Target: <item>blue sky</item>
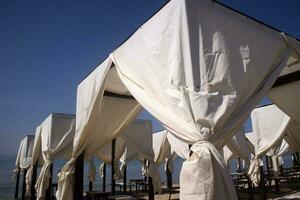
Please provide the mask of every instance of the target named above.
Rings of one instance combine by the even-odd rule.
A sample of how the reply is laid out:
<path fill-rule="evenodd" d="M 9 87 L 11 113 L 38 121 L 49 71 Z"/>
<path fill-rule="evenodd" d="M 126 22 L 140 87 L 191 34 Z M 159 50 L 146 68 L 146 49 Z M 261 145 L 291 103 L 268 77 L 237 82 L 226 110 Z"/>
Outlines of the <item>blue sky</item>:
<path fill-rule="evenodd" d="M 52 112 L 75 113 L 76 97 L 76 88 L 78 84 L 92 70 L 111 52 L 134 31 L 163 4 L 165 0 L 112 0 L 108 1 L 100 0 L 79 1 L 53 0 L 49 1 L 31 0 L 24 1 L 6 0 L 0 0 L 0 137 L 0 155 L 15 155 L 18 147 L 19 142 L 24 135 L 34 133 L 35 127 Z M 235 0 L 220 0 L 221 2 L 290 34 L 300 39 L 300 28 L 298 12 L 300 5 L 298 0 L 282 1 L 278 0 L 266 0 L 262 1 L 256 0 L 249 1 Z M 159 130 L 160 126 L 155 121 L 154 130 Z M 149 114 L 143 113 L 142 118 L 149 118 Z M 251 126 L 248 121 L 247 130 Z"/>

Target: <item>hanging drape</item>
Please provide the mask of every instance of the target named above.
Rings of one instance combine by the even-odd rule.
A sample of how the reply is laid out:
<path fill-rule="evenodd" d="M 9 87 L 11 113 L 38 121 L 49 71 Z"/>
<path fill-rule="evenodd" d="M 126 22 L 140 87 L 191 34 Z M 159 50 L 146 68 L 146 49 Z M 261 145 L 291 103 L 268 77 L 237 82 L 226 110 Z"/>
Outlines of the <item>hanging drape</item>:
<path fill-rule="evenodd" d="M 140 106 L 134 99 L 129 96 L 126 88 L 121 84 L 119 84 L 120 80 L 117 75 L 116 70 L 112 65 L 111 59 L 107 58 L 104 62 L 97 67 L 83 82 L 81 82 L 77 89 L 76 125 L 76 131 L 74 139 L 72 159 L 64 166 L 59 174 L 58 185 L 58 189 L 56 195 L 57 199 L 62 200 L 73 200 L 73 188 L 75 165 L 76 158 L 83 153 L 86 158 L 98 151 L 114 138 L 116 138 L 127 125 L 137 116 L 140 111 Z M 121 95 L 113 95 L 117 93 Z"/>
<path fill-rule="evenodd" d="M 249 151 L 247 142 L 245 134 L 244 128 L 240 128 L 236 133 L 226 144 L 227 145 L 223 147 L 223 153 L 225 162 L 228 163 L 228 161 L 234 158 L 240 158 L 244 160 L 245 162 L 245 167 L 249 167 L 250 163 L 250 151 Z"/>
<path fill-rule="evenodd" d="M 280 34 L 229 10 L 206 0 L 173 0 L 139 29 L 123 44 L 110 55 L 117 68 L 119 76 L 127 88 L 140 104 L 164 124 L 164 126 L 179 138 L 189 143 L 193 143 L 192 150 L 195 154 L 184 163 L 180 178 L 181 188 L 181 199 L 199 198 L 204 199 L 236 199 L 236 193 L 231 179 L 226 169 L 224 161 L 214 145 L 222 146 L 245 121 L 251 110 L 267 92 L 279 74 L 290 54 L 291 50 Z"/>
<path fill-rule="evenodd" d="M 252 124 L 253 130 L 253 135 L 252 139 L 255 144 L 255 157 L 251 160 L 251 164 L 248 173 L 250 177 L 255 184 L 258 184 L 260 179 L 259 170 L 260 161 L 259 160 L 260 156 L 265 154 L 273 147 L 275 147 L 280 144 L 284 136 L 288 129 L 289 124 L 292 119 L 287 115 L 275 105 L 269 105 L 254 109 L 251 115 Z"/>
<path fill-rule="evenodd" d="M 46 191 L 49 185 L 49 180 L 51 177 L 50 167 L 55 159 L 63 158 L 67 160 L 71 158 L 72 150 L 72 144 L 74 136 L 75 130 L 75 115 L 59 114 L 52 114 L 46 118 L 36 130 L 36 134 L 35 139 L 33 150 L 34 154 L 30 169 L 27 178 L 27 194 L 30 195 L 31 182 L 31 178 L 34 164 L 38 164 L 38 160 L 41 159 L 43 164 L 35 186 L 37 193 L 37 199 L 45 199 Z"/>
<path fill-rule="evenodd" d="M 140 28 L 78 86 L 77 97 L 77 120 L 76 133 L 73 150 L 73 157 L 61 171 L 58 183 L 57 199 L 73 199 L 72 182 L 74 174 L 74 164 L 76 157 L 82 153 L 89 155 L 101 148 L 109 141 L 117 136 L 120 132 L 138 113 L 141 105 L 155 117 L 162 122 L 167 129 L 186 143 L 193 144 L 192 148 L 193 154 L 184 164 L 180 175 L 181 191 L 181 199 L 237 199 L 236 193 L 223 159 L 216 148 L 222 147 L 242 125 L 245 121 L 251 110 L 267 92 L 273 84 L 293 51 L 288 37 L 283 37 L 281 34 L 209 0 L 172 0 Z M 130 99 L 131 94 L 137 101 Z M 99 142 L 93 143 L 96 138 Z"/>
<path fill-rule="evenodd" d="M 15 169 L 13 172 L 13 176 L 12 178 L 14 182 L 16 180 L 16 176 L 19 170 L 22 169 L 28 169 L 31 163 L 32 157 L 33 146 L 34 140 L 34 136 L 32 135 L 27 135 L 26 137 L 21 140 L 16 159 L 15 164 Z"/>
<path fill-rule="evenodd" d="M 276 105 L 289 115 L 293 120 L 289 126 L 289 129 L 285 137 L 285 138 L 289 145 L 291 150 L 294 151 L 300 151 L 300 133 L 299 135 L 300 127 L 300 95 L 299 91 L 300 87 L 300 81 L 297 81 L 283 85 L 282 86 L 273 88 L 268 94 L 268 95 Z"/>

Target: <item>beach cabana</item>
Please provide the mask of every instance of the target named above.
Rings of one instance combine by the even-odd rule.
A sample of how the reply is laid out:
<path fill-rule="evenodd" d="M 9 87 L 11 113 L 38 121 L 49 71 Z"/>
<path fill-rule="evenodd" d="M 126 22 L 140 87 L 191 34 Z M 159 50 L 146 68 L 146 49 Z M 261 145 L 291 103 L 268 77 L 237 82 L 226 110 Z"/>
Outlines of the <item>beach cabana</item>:
<path fill-rule="evenodd" d="M 286 133 L 287 133 L 288 127 L 292 119 L 287 115 L 275 105 L 267 105 L 254 109 L 251 115 L 252 124 L 253 130 L 253 135 L 252 140 L 254 140 L 255 152 L 254 158 L 252 159 L 250 167 L 248 172 L 252 180 L 255 184 L 259 184 L 260 178 L 260 157 L 268 153 L 271 149 L 273 147 L 280 145 Z"/>
<path fill-rule="evenodd" d="M 22 169 L 23 173 L 23 184 L 22 195 L 22 199 L 25 199 L 25 179 L 27 172 L 27 171 L 30 166 L 32 160 L 32 156 L 34 140 L 34 136 L 32 135 L 27 135 L 26 137 L 21 140 L 18 152 L 16 159 L 15 165 L 15 169 L 13 172 L 13 179 L 16 183 L 15 195 L 14 198 L 17 199 L 18 199 L 18 192 L 19 186 L 20 172 Z"/>
<path fill-rule="evenodd" d="M 34 195 L 36 190 L 37 199 L 50 199 L 51 194 L 52 180 L 53 162 L 58 159 L 62 159 L 69 160 L 72 154 L 72 146 L 75 130 L 75 115 L 66 114 L 58 113 L 53 113 L 48 116 L 36 129 L 35 137 L 34 141 L 32 161 L 30 164 L 30 168 L 28 172 L 27 181 L 27 192 L 28 196 Z M 37 167 L 41 167 L 40 173 L 36 181 Z"/>
<path fill-rule="evenodd" d="M 155 190 L 159 190 L 159 186 L 157 183 L 157 171 L 154 167 L 154 153 L 152 147 L 152 130 L 151 121 L 147 120 L 136 119 L 128 125 L 122 132 L 119 136 L 115 138 L 115 146 L 113 150 L 111 142 L 106 145 L 102 148 L 94 153 L 99 159 L 103 161 L 103 162 L 100 168 L 100 172 L 103 172 L 104 163 L 113 165 L 114 172 L 112 172 L 112 181 L 113 179 L 112 189 L 115 186 L 114 179 L 121 179 L 122 177 L 121 171 L 125 170 L 126 166 L 126 163 L 133 159 L 134 157 L 143 162 L 146 160 L 150 163 L 149 168 L 145 167 L 144 175 L 153 177 L 154 187 Z M 124 182 L 123 188 L 125 192 L 126 190 L 126 173 L 122 173 L 125 177 L 123 180 Z M 120 172 L 118 164 L 118 160 L 122 160 L 122 166 Z M 131 155 L 127 154 L 128 148 L 135 155 Z M 115 151 L 113 156 L 112 150 Z M 112 162 L 112 158 L 114 158 L 114 162 Z M 105 178 L 103 173 L 102 177 Z M 98 141 L 93 141 L 96 143 Z"/>
<path fill-rule="evenodd" d="M 237 131 L 237 133 L 227 142 L 226 146 L 223 147 L 223 153 L 225 162 L 228 163 L 228 161 L 234 158 L 241 159 L 242 159 L 245 161 L 245 165 L 249 167 L 250 163 L 250 151 L 248 148 L 247 144 L 247 140 L 245 136 L 245 133 L 244 128 L 242 128 Z M 241 164 L 239 159 L 239 163 L 238 164 L 240 169 Z"/>
<path fill-rule="evenodd" d="M 275 82 L 284 67 L 299 67 L 298 63 L 292 61 L 298 61 L 299 57 L 295 52 L 300 45 L 295 39 L 275 29 L 261 23 L 210 0 L 173 0 L 169 2 L 146 22 L 120 46 L 114 51 L 78 86 L 77 95 L 77 111 L 76 134 L 72 158 L 61 171 L 58 182 L 58 199 L 82 199 L 82 181 L 77 181 L 78 174 L 82 173 L 76 165 L 83 154 L 88 154 L 102 147 L 109 141 L 118 136 L 143 107 L 163 124 L 172 134 L 191 145 L 193 155 L 185 162 L 181 171 L 180 194 L 180 199 L 237 199 L 236 191 L 223 158 L 218 151 L 235 133 L 244 123 L 252 110 L 274 85 L 278 86 L 285 83 Z M 97 144 L 92 142 L 97 139 Z"/>

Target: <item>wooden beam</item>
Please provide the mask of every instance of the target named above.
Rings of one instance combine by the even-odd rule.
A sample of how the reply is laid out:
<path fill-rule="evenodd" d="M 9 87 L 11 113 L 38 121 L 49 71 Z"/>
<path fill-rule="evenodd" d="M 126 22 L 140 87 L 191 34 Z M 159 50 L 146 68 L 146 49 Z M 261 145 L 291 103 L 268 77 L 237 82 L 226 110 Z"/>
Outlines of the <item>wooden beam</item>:
<path fill-rule="evenodd" d="M 295 82 L 300 80 L 300 71 L 296 71 L 296 72 L 291 73 L 280 77 L 276 80 L 272 87 L 273 88 L 279 87 L 283 85 L 289 84 L 290 83 Z"/>
<path fill-rule="evenodd" d="M 84 164 L 84 153 L 81 153 L 77 158 L 75 164 L 75 178 L 74 183 L 75 183 L 74 187 L 73 196 L 74 200 L 83 200 L 83 182 Z"/>
<path fill-rule="evenodd" d="M 35 187 L 37 176 L 37 164 L 34 164 L 33 169 L 31 181 L 31 200 L 35 200 L 36 199 L 35 192 Z"/>
<path fill-rule="evenodd" d="M 127 166 L 128 165 L 124 164 L 123 171 L 123 193 L 126 193 L 127 191 Z"/>
<path fill-rule="evenodd" d="M 18 194 L 19 186 L 20 174 L 20 170 L 22 169 L 18 169 L 16 177 L 16 183 L 15 192 L 14 199 L 18 199 Z"/>
<path fill-rule="evenodd" d="M 105 192 L 106 190 L 106 163 L 104 163 L 103 168 L 103 176 L 102 191 Z"/>
<path fill-rule="evenodd" d="M 22 200 L 25 200 L 26 190 L 26 179 L 27 169 L 23 169 L 23 177 L 22 192 Z"/>
<path fill-rule="evenodd" d="M 239 158 L 237 159 L 238 163 L 238 172 L 241 173 L 242 172 L 241 165 L 241 159 Z"/>
<path fill-rule="evenodd" d="M 169 158 L 166 165 L 166 172 L 167 184 L 167 188 L 170 190 L 172 190 L 172 173 L 169 169 L 170 162 Z"/>
<path fill-rule="evenodd" d="M 114 139 L 112 140 L 111 153 L 111 195 L 114 196 L 115 196 L 115 177 L 114 179 L 115 173 L 115 168 L 114 170 L 115 162 L 115 150 L 116 140 Z"/>
<path fill-rule="evenodd" d="M 150 200 L 154 200 L 154 189 L 152 177 L 148 176 L 148 199 Z M 147 167 L 149 168 L 150 163 L 147 159 Z"/>
<path fill-rule="evenodd" d="M 46 191 L 46 200 L 51 200 L 52 198 L 52 183 L 53 169 L 53 163 L 51 163 L 50 168 L 50 172 L 49 185 Z"/>
<path fill-rule="evenodd" d="M 260 200 L 265 200 L 267 199 L 266 194 L 265 180 L 263 166 L 260 166 L 260 181 L 259 185 L 260 189 Z"/>
<path fill-rule="evenodd" d="M 119 94 L 107 91 L 104 91 L 104 95 L 102 96 L 110 97 L 121 98 L 126 99 L 130 99 L 134 100 L 136 98 L 132 97 L 134 96 L 128 95 Z"/>
<path fill-rule="evenodd" d="M 93 191 L 93 182 L 91 181 L 89 181 L 89 190 L 90 192 Z"/>

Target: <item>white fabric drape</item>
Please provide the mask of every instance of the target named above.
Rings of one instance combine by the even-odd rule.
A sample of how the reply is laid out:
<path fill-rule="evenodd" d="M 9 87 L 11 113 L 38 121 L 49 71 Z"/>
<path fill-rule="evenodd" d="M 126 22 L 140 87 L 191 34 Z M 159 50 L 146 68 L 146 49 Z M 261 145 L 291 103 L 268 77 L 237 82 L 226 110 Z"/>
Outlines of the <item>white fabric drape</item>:
<path fill-rule="evenodd" d="M 272 89 L 268 94 L 269 98 L 271 98 L 273 102 L 293 119 L 289 127 L 289 129 L 285 138 L 289 145 L 291 150 L 294 151 L 300 151 L 300 133 L 299 135 L 300 127 L 300 95 L 299 91 L 300 85 L 300 81 L 294 81 L 296 82 L 288 83 L 288 84 L 273 88 Z"/>
<path fill-rule="evenodd" d="M 177 157 L 174 156 L 177 155 L 183 159 L 185 160 L 189 158 L 190 151 L 189 149 L 189 145 L 181 140 L 179 139 L 168 131 L 167 134 L 167 139 L 170 145 L 171 151 L 171 157 L 173 160 Z"/>
<path fill-rule="evenodd" d="M 223 159 L 212 144 L 222 146 L 244 122 L 251 110 L 272 85 L 282 69 L 290 53 L 290 49 L 282 38 L 280 34 L 207 0 L 174 0 L 169 3 L 138 30 L 111 55 L 120 77 L 126 87 L 142 106 L 158 119 L 175 135 L 188 143 L 194 143 L 192 149 L 195 155 L 184 163 L 180 179 L 181 187 L 181 199 L 199 198 L 204 199 L 236 199 L 236 193 L 228 173 Z"/>
<path fill-rule="evenodd" d="M 54 160 L 59 158 L 70 159 L 72 151 L 72 144 L 74 136 L 75 130 L 75 115 L 59 114 L 52 114 L 45 119 L 42 123 L 36 130 L 36 135 L 33 149 L 34 155 L 29 172 L 27 178 L 27 193 L 29 196 L 31 185 L 31 179 L 33 167 L 38 162 L 38 158 L 43 160 L 43 164 L 35 186 L 37 193 L 37 199 L 45 199 L 46 191 L 49 185 L 49 179 L 51 176 L 50 172 L 50 168 Z"/>
<path fill-rule="evenodd" d="M 258 184 L 260 179 L 259 172 L 259 157 L 265 154 L 273 147 L 275 147 L 280 144 L 284 136 L 287 131 L 291 118 L 287 115 L 275 105 L 269 105 L 254 109 L 251 115 L 252 124 L 253 130 L 253 137 L 250 139 L 256 141 L 253 141 L 255 145 L 255 155 L 251 162 L 251 164 L 248 173 L 250 177 L 255 184 Z"/>
<path fill-rule="evenodd" d="M 245 134 L 244 128 L 240 128 L 236 133 L 226 144 L 226 147 L 227 145 L 229 151 L 232 152 L 232 155 L 226 155 L 225 161 L 227 162 L 234 157 L 243 159 L 245 162 L 245 166 L 249 167 L 250 163 L 250 152 L 248 148 L 246 139 Z M 228 150 L 227 153 L 229 153 Z"/>
<path fill-rule="evenodd" d="M 276 146 L 273 146 L 267 153 L 266 155 L 271 157 L 273 171 L 273 175 L 276 177 L 279 176 L 280 166 L 284 163 L 280 162 L 281 158 L 279 158 L 289 151 L 289 146 L 285 139 L 281 139 L 283 140 Z"/>
<path fill-rule="evenodd" d="M 140 111 L 140 106 L 134 99 L 128 98 L 119 98 L 113 95 L 105 95 L 104 97 L 105 90 L 109 92 L 124 95 L 128 95 L 126 88 L 118 83 L 121 81 L 118 78 L 115 68 L 112 68 L 112 61 L 108 58 L 100 65 L 78 86 L 77 93 L 76 124 L 76 131 L 74 139 L 72 159 L 64 166 L 59 174 L 58 185 L 58 189 L 56 195 L 57 199 L 62 200 L 73 200 L 73 184 L 76 158 L 83 152 L 85 157 L 88 157 L 98 151 L 114 138 L 116 138 L 120 133 L 137 115 Z"/>
<path fill-rule="evenodd" d="M 34 136 L 32 135 L 27 135 L 26 137 L 21 140 L 16 159 L 15 164 L 15 169 L 13 172 L 13 176 L 12 178 L 14 182 L 16 180 L 16 176 L 19 170 L 22 169 L 28 169 L 31 163 L 32 157 L 33 148 L 34 140 Z"/>

